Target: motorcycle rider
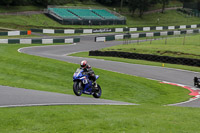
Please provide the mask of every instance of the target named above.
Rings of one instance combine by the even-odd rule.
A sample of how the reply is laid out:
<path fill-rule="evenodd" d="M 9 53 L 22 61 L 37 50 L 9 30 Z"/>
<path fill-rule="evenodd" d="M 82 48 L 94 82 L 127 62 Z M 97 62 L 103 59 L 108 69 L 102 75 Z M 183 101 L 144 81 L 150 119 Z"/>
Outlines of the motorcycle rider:
<path fill-rule="evenodd" d="M 80 69 L 83 69 L 85 73 L 86 71 L 87 75 L 88 73 L 89 79 L 93 81 L 93 84 L 94 88 L 98 88 L 96 81 L 96 77 L 94 72 L 91 67 L 87 62 L 88 61 L 84 60 L 82 62 L 81 60 L 80 67 L 81 65 Z"/>

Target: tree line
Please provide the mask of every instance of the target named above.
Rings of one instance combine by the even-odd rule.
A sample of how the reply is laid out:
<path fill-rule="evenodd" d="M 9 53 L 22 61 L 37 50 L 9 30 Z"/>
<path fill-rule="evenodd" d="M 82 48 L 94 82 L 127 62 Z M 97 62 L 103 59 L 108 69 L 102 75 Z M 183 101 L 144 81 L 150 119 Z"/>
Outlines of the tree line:
<path fill-rule="evenodd" d="M 73 0 L 0 0 L 0 5 L 7 6 L 18 6 L 33 5 L 46 7 L 48 5 L 60 5 L 68 3 L 69 2 Z"/>
<path fill-rule="evenodd" d="M 145 11 L 146 11 L 152 6 L 158 3 L 162 4 L 162 13 L 164 12 L 166 5 L 172 0 L 93 0 L 104 5 L 113 6 L 120 6 L 122 11 L 123 6 L 124 6 L 128 7 L 130 12 L 133 14 L 134 14 L 137 9 L 139 11 L 139 15 L 141 18 Z M 35 5 L 40 6 L 47 7 L 47 5 L 61 5 L 69 3 L 74 3 L 74 0 L 0 0 L 0 5 L 8 6 L 29 5 Z M 184 3 L 185 2 L 199 2 L 200 4 L 200 0 L 178 0 Z M 77 1 L 86 2 L 91 0 L 75 0 Z"/>

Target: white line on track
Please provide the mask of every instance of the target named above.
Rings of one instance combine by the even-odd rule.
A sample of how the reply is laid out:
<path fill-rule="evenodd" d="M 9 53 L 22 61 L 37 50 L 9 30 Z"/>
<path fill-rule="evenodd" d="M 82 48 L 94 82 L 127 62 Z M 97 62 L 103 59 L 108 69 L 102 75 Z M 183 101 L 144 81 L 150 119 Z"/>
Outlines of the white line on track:
<path fill-rule="evenodd" d="M 53 45 L 39 46 L 32 46 L 20 48 L 16 51 L 20 52 L 18 53 L 22 53 L 21 50 L 29 48 L 36 48 L 45 47 L 52 46 L 53 47 L 66 45 L 66 46 L 76 45 L 76 43 L 72 43 L 74 44 L 69 44 L 67 45 L 68 44 L 58 45 Z"/>
<path fill-rule="evenodd" d="M 55 105 L 53 106 L 62 105 L 137 105 L 139 104 L 126 103 L 122 104 L 118 103 L 51 103 L 45 104 L 46 103 L 42 104 L 26 104 L 12 105 L 6 105 L 0 106 L 0 108 L 15 107 L 24 107 L 39 106 L 50 106 Z"/>
<path fill-rule="evenodd" d="M 1 106 L 0 107 L 11 107 L 26 106 L 41 106 L 56 105 L 87 105 L 92 104 L 90 103 L 53 103 L 49 104 L 33 104 L 17 105 Z M 163 67 L 166 69 L 179 71 L 188 72 L 192 73 L 199 74 L 199 72 L 190 71 L 188 70 L 183 70 L 179 69 L 169 68 Z M 191 99 L 188 101 L 174 104 L 164 105 L 167 106 L 179 105 L 182 104 L 187 103 L 200 98 L 200 96 L 199 96 L 195 99 Z M 107 104 L 103 103 L 92 103 L 94 105 L 122 105 L 120 104 L 106 103 Z M 100 68 L 100 69 L 108 71 L 110 71 L 122 74 L 128 75 L 130 74 L 127 74 L 116 71 L 109 70 Z M 71 54 L 82 52 L 88 52 L 86 51 L 80 51 L 78 52 L 74 52 L 63 55 L 63 56 L 67 56 Z M 27 48 L 31 48 L 29 47 L 26 47 L 18 49 L 18 53 L 19 51 L 21 54 L 21 50 Z M 145 78 L 148 79 L 158 81 L 162 81 L 160 80 L 150 78 Z M 99 60 L 103 60 L 104 62 L 104 59 L 98 59 L 90 58 L 88 59 Z M 32 46 L 35 47 L 48 47 L 46 46 Z M 162 67 L 156 66 L 150 66 L 153 67 L 160 68 Z M 132 104 L 121 104 L 123 105 L 134 105 Z M 85 58 L 83 57 L 74 57 L 77 58 Z M 125 64 L 127 63 L 119 62 L 117 63 L 121 63 Z M 139 64 L 132 64 L 135 65 L 141 65 Z M 75 44 L 69 44 L 72 45 L 77 45 Z M 50 46 L 54 46 L 54 45 L 50 45 Z M 116 62 L 118 61 L 114 61 L 112 62 Z M 182 86 L 186 86 L 188 85 L 184 85 Z M 59 46 L 57 45 L 55 45 L 55 46 Z M 135 75 L 130 75 L 133 76 Z M 140 76 L 135 76 L 138 77 Z M 128 62 L 127 64 L 129 64 Z M 164 80 L 163 82 L 165 82 Z"/>
<path fill-rule="evenodd" d="M 174 70 L 178 71 L 187 72 L 198 74 L 200 74 L 199 72 L 192 71 L 180 69 L 173 68 L 163 67 L 156 66 L 146 65 L 149 66 L 156 68 L 162 68 L 170 70 Z M 62 56 L 68 56 L 68 55 L 82 52 L 89 52 L 87 51 L 77 51 L 79 52 L 74 52 L 65 54 Z M 90 59 L 97 60 L 101 60 L 106 61 L 103 59 L 89 58 Z M 113 62 L 121 63 L 122 65 L 122 63 L 125 64 L 127 64 L 124 62 L 122 62 L 112 61 Z M 139 65 L 143 66 L 145 65 L 137 64 L 131 64 L 134 65 Z M 86 58 L 84 57 L 75 57 L 78 58 Z M 111 61 L 112 60 L 105 60 L 107 61 Z M 128 64 L 130 64 L 130 63 L 126 63 Z M 76 56 L 71 56 L 74 57 Z M 154 78 L 153 80 L 155 80 Z"/>
<path fill-rule="evenodd" d="M 170 104 L 164 106 L 174 106 L 182 104 L 188 103 L 195 100 L 200 99 L 199 95 L 197 98 L 188 100 L 189 101 L 182 102 L 180 103 Z"/>
<path fill-rule="evenodd" d="M 187 101 L 178 103 L 165 105 L 166 106 L 174 106 L 182 104 L 188 103 L 192 101 L 196 100 L 200 98 L 200 93 L 196 96 L 195 97 L 197 98 L 191 98 Z M 182 88 L 186 87 L 190 87 L 189 86 L 181 84 L 176 84 L 180 87 L 184 87 Z M 192 87 L 189 89 L 196 90 L 200 90 L 197 88 Z M 162 81 L 164 83 L 170 83 L 172 82 Z M 175 84 L 177 83 L 172 83 Z"/>

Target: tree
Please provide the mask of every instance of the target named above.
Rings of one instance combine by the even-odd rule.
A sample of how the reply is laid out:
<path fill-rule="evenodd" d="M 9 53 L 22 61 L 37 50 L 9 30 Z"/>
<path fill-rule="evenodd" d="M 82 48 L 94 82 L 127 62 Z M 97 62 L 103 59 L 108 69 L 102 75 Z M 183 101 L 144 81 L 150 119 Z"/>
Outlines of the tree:
<path fill-rule="evenodd" d="M 138 0 L 141 2 L 138 2 L 139 16 L 140 17 L 142 17 L 145 11 L 147 11 L 150 5 L 150 0 Z"/>
<path fill-rule="evenodd" d="M 121 0 L 120 5 L 120 10 L 122 11 L 123 4 L 124 0 Z"/>
<path fill-rule="evenodd" d="M 147 11 L 150 6 L 154 4 L 155 4 L 155 0 L 129 0 L 129 9 L 131 12 L 135 12 L 136 9 L 140 10 L 139 11 L 139 17 L 142 17 L 145 11 Z"/>
<path fill-rule="evenodd" d="M 98 2 L 105 5 L 112 5 L 114 1 L 115 0 L 95 0 Z"/>
<path fill-rule="evenodd" d="M 164 13 L 165 8 L 168 3 L 169 5 L 169 1 L 171 0 L 159 0 L 159 1 L 162 5 L 162 11 L 160 12 Z"/>
<path fill-rule="evenodd" d="M 18 6 L 19 4 L 20 6 L 27 5 L 32 5 L 34 3 L 30 0 L 13 0 L 12 5 L 16 6 L 14 5 Z"/>
<path fill-rule="evenodd" d="M 133 16 L 135 12 L 137 8 L 138 8 L 137 3 L 133 2 L 135 1 L 130 0 L 128 6 L 129 10 Z"/>
<path fill-rule="evenodd" d="M 7 7 L 11 6 L 9 5 L 14 1 L 12 0 L 1 0 L 1 2 L 2 4 L 7 6 Z"/>
<path fill-rule="evenodd" d="M 61 5 L 66 3 L 66 0 L 31 0 L 37 5 L 38 5 L 46 7 L 49 5 Z"/>

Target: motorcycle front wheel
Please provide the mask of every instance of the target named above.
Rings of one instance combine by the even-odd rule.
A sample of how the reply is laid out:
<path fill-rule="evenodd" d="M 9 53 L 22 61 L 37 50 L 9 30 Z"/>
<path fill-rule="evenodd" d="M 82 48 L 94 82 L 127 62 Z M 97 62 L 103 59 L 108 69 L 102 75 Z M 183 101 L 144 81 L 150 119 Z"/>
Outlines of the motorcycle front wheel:
<path fill-rule="evenodd" d="M 75 81 L 73 85 L 73 90 L 76 96 L 81 96 L 82 94 L 82 88 L 80 86 L 81 82 L 79 81 Z"/>
<path fill-rule="evenodd" d="M 95 98 L 100 98 L 102 93 L 101 87 L 98 85 L 97 84 L 98 88 L 94 93 L 93 96 Z"/>

